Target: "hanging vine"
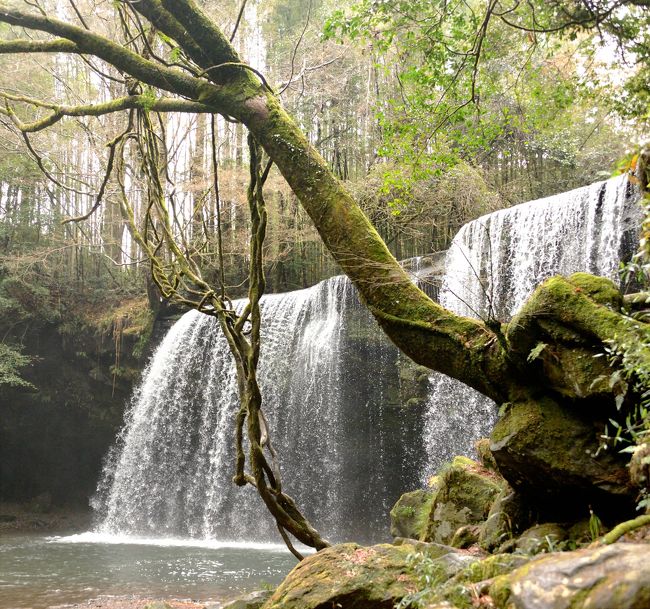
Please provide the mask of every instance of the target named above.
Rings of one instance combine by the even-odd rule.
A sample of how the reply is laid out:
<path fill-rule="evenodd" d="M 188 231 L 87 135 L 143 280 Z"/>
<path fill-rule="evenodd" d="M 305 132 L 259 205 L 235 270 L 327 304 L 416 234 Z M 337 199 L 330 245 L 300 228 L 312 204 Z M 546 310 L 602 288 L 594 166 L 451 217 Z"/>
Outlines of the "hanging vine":
<path fill-rule="evenodd" d="M 247 136 L 250 158 L 250 178 L 247 195 L 251 223 L 247 302 L 239 313 L 225 291 L 223 275 L 217 291 L 203 278 L 193 250 L 184 238 L 182 230 L 175 230 L 174 219 L 166 203 L 160 147 L 162 143 L 145 108 L 132 111 L 128 128 L 118 143 L 117 180 L 120 188 L 122 210 L 134 238 L 150 260 L 152 277 L 164 298 L 216 317 L 226 338 L 236 366 L 240 404 L 235 423 L 235 441 L 236 453 L 234 483 L 240 486 L 251 484 L 257 491 L 275 520 L 281 536 L 292 553 L 300 560 L 302 556 L 295 548 L 289 535 L 306 545 L 319 550 L 329 545 L 305 518 L 292 498 L 283 491 L 276 451 L 273 447 L 267 422 L 262 409 L 263 401 L 257 377 L 261 340 L 261 315 L 260 302 L 265 289 L 263 266 L 263 247 L 266 231 L 267 218 L 263 187 L 271 168 L 270 160 L 262 169 L 262 149 L 252 135 Z M 125 185 L 129 143 L 135 143 L 135 153 L 148 186 L 144 217 L 140 228 Z M 217 256 L 223 258 L 220 246 Z"/>

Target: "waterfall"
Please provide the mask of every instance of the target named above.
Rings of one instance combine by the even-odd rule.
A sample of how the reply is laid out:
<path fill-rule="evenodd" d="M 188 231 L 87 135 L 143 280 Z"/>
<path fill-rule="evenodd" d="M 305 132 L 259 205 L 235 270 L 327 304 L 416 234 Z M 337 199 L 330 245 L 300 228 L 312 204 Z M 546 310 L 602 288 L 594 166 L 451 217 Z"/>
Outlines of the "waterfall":
<path fill-rule="evenodd" d="M 509 320 L 540 282 L 554 275 L 583 271 L 617 280 L 619 261 L 629 256 L 636 244 L 640 219 L 637 192 L 624 175 L 553 196 L 529 202 L 488 214 L 464 225 L 453 240 L 446 257 L 440 300 L 443 306 L 461 315 L 485 319 Z M 424 481 L 437 470 L 440 465 L 460 452 L 471 455 L 473 441 L 488 434 L 496 418 L 496 405 L 476 391 L 442 374 L 434 374 L 431 378 L 431 392 L 426 417 L 424 440 L 428 458 L 423 474 Z"/>
<path fill-rule="evenodd" d="M 455 454 L 471 454 L 473 441 L 488 434 L 495 418 L 495 405 L 476 392 L 440 374 L 430 377 L 397 351 L 378 329 L 346 277 L 334 277 L 308 289 L 262 298 L 262 347 L 259 375 L 265 410 L 282 469 L 285 488 L 313 523 L 330 539 L 372 541 L 387 536 L 388 510 L 401 493 L 413 488 Z M 125 425 L 108 458 L 95 500 L 99 533 L 229 540 L 277 540 L 275 527 L 253 489 L 233 486 L 235 413 L 237 408 L 236 377 L 229 350 L 215 319 L 192 311 L 175 323 L 154 354 L 127 411 Z M 632 189 L 624 178 L 619 178 L 490 214 L 464 225 L 448 250 L 440 303 L 460 314 L 508 319 L 540 281 L 554 274 L 584 270 L 615 278 L 618 261 L 634 246 L 639 215 Z M 414 277 L 438 272 L 440 261 L 435 256 L 406 263 Z M 428 292 L 437 297 L 437 285 L 428 285 Z"/>
<path fill-rule="evenodd" d="M 405 362 L 360 303 L 348 278 L 334 277 L 308 289 L 262 298 L 263 329 L 259 376 L 265 411 L 282 468 L 284 487 L 323 534 L 334 540 L 379 538 L 387 535 L 387 512 L 401 493 L 416 486 L 421 461 L 421 409 L 405 409 L 398 393 Z M 109 456 L 94 504 L 100 514 L 99 533 L 147 536 L 173 536 L 228 540 L 277 540 L 277 531 L 254 489 L 235 487 L 231 480 L 234 472 L 234 423 L 237 406 L 236 378 L 229 351 L 216 319 L 190 311 L 173 326 L 155 352 L 126 414 L 125 426 Z"/>

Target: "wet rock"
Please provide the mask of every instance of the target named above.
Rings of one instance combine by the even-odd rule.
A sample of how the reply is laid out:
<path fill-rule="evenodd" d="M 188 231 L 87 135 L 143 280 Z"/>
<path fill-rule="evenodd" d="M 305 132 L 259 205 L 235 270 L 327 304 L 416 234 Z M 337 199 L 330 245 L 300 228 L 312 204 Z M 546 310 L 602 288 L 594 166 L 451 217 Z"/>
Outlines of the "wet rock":
<path fill-rule="evenodd" d="M 260 609 L 271 596 L 271 591 L 263 590 L 255 591 L 232 601 L 223 606 L 222 609 Z"/>
<path fill-rule="evenodd" d="M 496 578 L 489 591 L 497 606 L 520 609 L 647 609 L 650 605 L 650 545 L 621 543 L 612 545 L 584 549 L 571 552 L 550 554 L 533 560 L 509 574 Z"/>
<path fill-rule="evenodd" d="M 486 520 L 493 502 L 501 490 L 501 479 L 492 472 L 488 471 L 478 463 L 465 457 L 456 457 L 452 463 L 441 471 L 439 485 L 430 513 L 425 540 L 446 544 L 450 543 L 458 529 L 467 525 L 476 525 Z"/>
<path fill-rule="evenodd" d="M 395 537 L 401 537 L 415 539 L 419 539 L 423 537 L 426 531 L 427 522 L 435 494 L 434 492 L 420 489 L 402 495 L 390 512 L 391 524 L 390 533 Z"/>
<path fill-rule="evenodd" d="M 368 547 L 363 547 L 351 543 L 338 545 L 323 550 L 303 560 L 293 569 L 264 606 L 264 609 L 330 609 L 335 606 L 344 609 L 391 609 L 407 594 L 417 586 L 416 577 L 407 566 L 407 557 L 417 551 L 409 544 L 397 546 L 385 544 Z"/>

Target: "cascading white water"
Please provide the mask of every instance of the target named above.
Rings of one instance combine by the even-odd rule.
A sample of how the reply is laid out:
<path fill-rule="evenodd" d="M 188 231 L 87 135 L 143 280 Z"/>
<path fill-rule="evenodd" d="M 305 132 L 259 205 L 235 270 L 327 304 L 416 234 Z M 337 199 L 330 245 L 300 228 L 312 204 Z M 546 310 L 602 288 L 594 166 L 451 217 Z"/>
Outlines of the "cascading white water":
<path fill-rule="evenodd" d="M 284 486 L 324 534 L 333 539 L 367 538 L 387 528 L 386 513 L 399 494 L 417 483 L 418 455 L 411 445 L 421 445 L 416 413 L 404 414 L 396 396 L 386 394 L 399 385 L 396 349 L 386 340 L 359 302 L 347 277 L 336 277 L 304 290 L 262 298 L 263 333 L 259 377 L 267 417 L 283 471 Z M 108 461 L 95 503 L 101 516 L 98 532 L 147 536 L 177 536 L 229 540 L 276 540 L 277 532 L 252 488 L 237 488 L 232 482 L 234 464 L 233 433 L 237 405 L 235 373 L 228 347 L 215 319 L 195 312 L 188 312 L 174 325 L 156 351 L 130 406 L 122 433 Z"/>
<path fill-rule="evenodd" d="M 405 397 L 399 394 L 404 368 L 398 365 L 399 354 L 376 327 L 346 277 L 336 277 L 305 290 L 263 297 L 263 336 L 259 377 L 267 416 L 283 470 L 285 488 L 324 534 L 334 540 L 379 538 L 387 527 L 386 512 L 401 492 L 417 486 L 420 467 L 427 476 L 455 454 L 471 453 L 473 441 L 487 434 L 496 416 L 493 402 L 447 377 L 433 376 L 423 439 L 421 410 L 404 408 Z M 215 319 L 189 311 L 172 327 L 153 357 L 127 414 L 126 424 L 107 462 L 95 503 L 100 514 L 99 533 L 258 541 L 276 539 L 275 529 L 253 489 L 233 486 L 233 429 L 237 406 L 236 381 L 229 351 Z M 585 270 L 614 277 L 625 242 L 632 244 L 639 217 L 627 182 L 620 178 L 491 214 L 463 226 L 448 252 L 441 304 L 459 313 L 509 318 L 539 281 L 553 274 Z M 414 276 L 433 263 L 410 262 Z"/>
<path fill-rule="evenodd" d="M 616 281 L 619 262 L 635 246 L 640 218 L 637 193 L 624 175 L 553 196 L 529 202 L 486 215 L 463 226 L 452 242 L 447 254 L 440 298 L 441 305 L 459 314 L 477 318 L 507 321 L 521 306 L 539 283 L 550 276 L 583 271 L 608 277 Z M 425 481 L 443 463 L 460 451 L 471 455 L 473 441 L 488 434 L 496 418 L 496 405 L 480 394 L 455 380 L 440 374 L 431 376 L 431 395 L 426 416 L 425 445 L 429 457 L 422 476 Z"/>

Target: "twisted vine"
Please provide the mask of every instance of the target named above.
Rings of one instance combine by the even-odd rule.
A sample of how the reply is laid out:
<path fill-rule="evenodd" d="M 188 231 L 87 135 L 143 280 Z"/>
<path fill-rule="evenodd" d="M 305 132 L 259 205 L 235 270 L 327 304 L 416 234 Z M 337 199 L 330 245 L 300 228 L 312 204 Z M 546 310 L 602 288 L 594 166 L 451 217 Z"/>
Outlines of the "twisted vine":
<path fill-rule="evenodd" d="M 292 498 L 283 491 L 277 457 L 270 438 L 269 428 L 262 409 L 263 401 L 257 377 L 261 340 L 261 317 L 260 302 L 265 289 L 263 266 L 263 246 L 268 218 L 262 189 L 271 168 L 270 161 L 262 170 L 262 148 L 250 133 L 248 137 L 250 156 L 250 178 L 247 196 L 251 223 L 248 301 L 240 314 L 235 310 L 230 299 L 221 290 L 216 291 L 203 278 L 192 248 L 174 228 L 174 219 L 167 208 L 162 177 L 164 173 L 162 156 L 159 151 L 160 142 L 146 109 L 133 109 L 129 119 L 129 126 L 117 143 L 117 179 L 120 186 L 122 210 L 134 239 L 142 247 L 150 262 L 152 279 L 166 300 L 194 308 L 217 318 L 235 361 L 240 406 L 235 421 L 235 444 L 236 450 L 234 483 L 241 487 L 249 483 L 255 488 L 275 520 L 279 532 L 290 551 L 300 560 L 304 557 L 295 548 L 289 535 L 307 546 L 320 550 L 330 545 L 303 515 Z M 129 141 L 134 141 L 147 186 L 147 197 L 143 229 L 139 229 L 125 186 L 125 150 Z M 244 432 L 248 441 L 248 457 L 244 447 Z"/>

